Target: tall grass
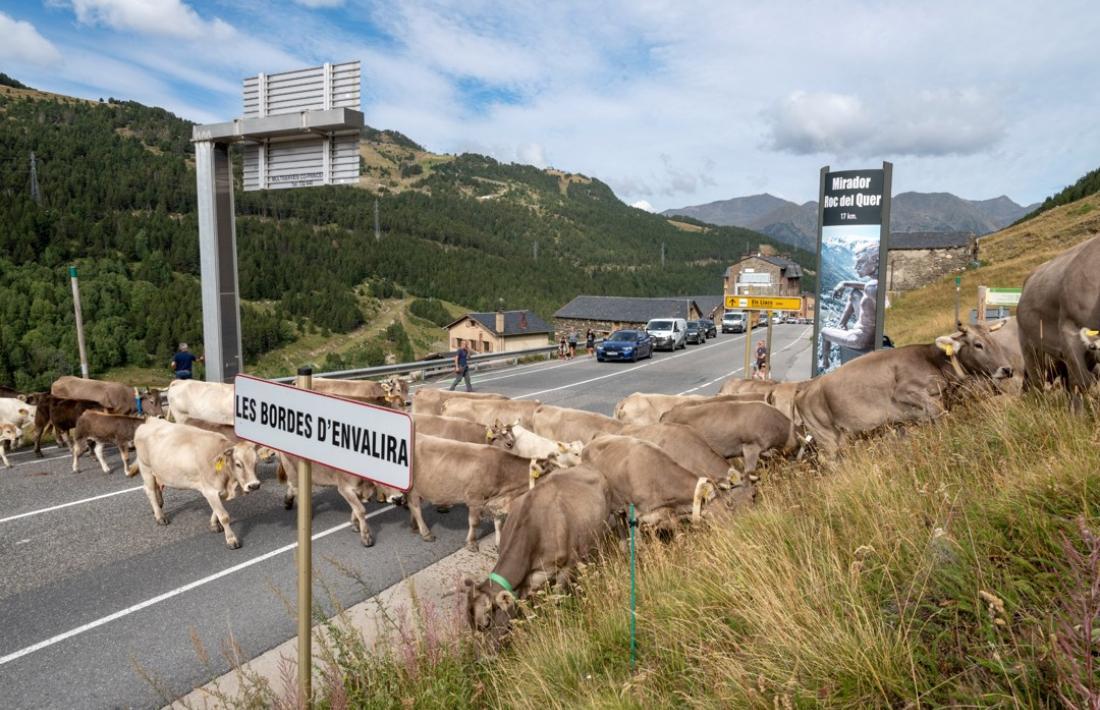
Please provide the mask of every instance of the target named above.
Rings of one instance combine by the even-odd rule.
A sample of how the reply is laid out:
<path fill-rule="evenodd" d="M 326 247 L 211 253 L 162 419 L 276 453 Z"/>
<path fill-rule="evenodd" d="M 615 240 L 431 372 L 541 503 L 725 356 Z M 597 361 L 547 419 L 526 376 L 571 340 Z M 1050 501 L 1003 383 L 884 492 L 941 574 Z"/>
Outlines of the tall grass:
<path fill-rule="evenodd" d="M 1100 516 L 1100 439 L 1095 421 L 1070 415 L 1064 399 L 1054 396 L 976 403 L 937 423 L 866 441 L 821 470 L 787 464 L 766 471 L 762 501 L 752 510 L 719 525 L 688 532 L 671 543 L 647 542 L 641 551 L 638 578 L 638 668 L 632 672 L 629 659 L 628 566 L 618 553 L 584 571 L 574 592 L 535 603 L 499 655 L 484 655 L 471 639 L 414 653 L 344 654 L 340 667 L 354 706 L 479 707 L 787 707 L 817 705 L 834 707 L 979 705 L 1056 706 L 1075 691 L 1068 686 L 1082 659 L 1066 658 L 1066 649 L 1100 650 L 1090 639 L 1057 645 L 1057 631 L 1083 627 L 1079 609 L 1087 574 L 1066 555 L 1065 541 L 1082 548 L 1079 521 L 1095 530 Z"/>

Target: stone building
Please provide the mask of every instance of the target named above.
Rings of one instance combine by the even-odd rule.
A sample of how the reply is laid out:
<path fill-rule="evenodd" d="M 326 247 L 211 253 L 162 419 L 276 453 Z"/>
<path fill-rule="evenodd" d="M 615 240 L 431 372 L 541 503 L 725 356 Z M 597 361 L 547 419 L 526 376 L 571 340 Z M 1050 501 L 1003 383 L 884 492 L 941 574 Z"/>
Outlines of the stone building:
<path fill-rule="evenodd" d="M 723 283 L 723 295 L 747 295 L 802 296 L 801 280 L 802 270 L 800 265 L 786 257 L 757 254 L 744 257 L 726 270 Z"/>
<path fill-rule="evenodd" d="M 971 261 L 978 261 L 978 247 L 975 235 L 969 232 L 913 232 L 909 233 L 891 233 L 887 264 L 887 282 L 889 291 L 900 292 L 912 290 L 928 284 L 947 274 L 965 269 Z"/>
<path fill-rule="evenodd" d="M 450 350 L 456 350 L 462 342 L 468 342 L 472 353 L 510 352 L 548 345 L 551 326 L 537 315 L 527 310 L 516 311 L 498 311 L 494 313 L 469 313 L 446 326 Z"/>
<path fill-rule="evenodd" d="M 682 318 L 694 321 L 703 317 L 698 304 L 690 297 L 668 298 L 615 297 L 609 296 L 581 296 L 575 298 L 554 314 L 555 339 L 574 330 L 582 337 L 589 328 L 601 335 L 623 328 L 643 328 L 649 320 L 656 318 Z"/>

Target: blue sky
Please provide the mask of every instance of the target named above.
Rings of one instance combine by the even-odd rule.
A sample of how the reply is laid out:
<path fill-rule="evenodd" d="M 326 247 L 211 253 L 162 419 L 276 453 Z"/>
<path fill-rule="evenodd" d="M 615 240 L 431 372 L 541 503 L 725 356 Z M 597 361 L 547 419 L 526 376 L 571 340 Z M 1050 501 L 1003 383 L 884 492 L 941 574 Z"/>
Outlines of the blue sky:
<path fill-rule="evenodd" d="M 622 199 L 662 209 L 766 191 L 799 202 L 815 198 L 818 167 L 865 168 L 885 159 L 895 162 L 895 190 L 948 191 L 974 200 L 1006 194 L 1021 203 L 1040 200 L 1100 164 L 1100 74 L 1095 68 L 1100 9 L 1096 2 L 945 1 L 719 2 L 612 0 L 605 2 L 415 2 L 340 0 L 65 0 L 0 1 L 0 69 L 37 88 L 89 98 L 113 96 L 158 105 L 201 123 L 240 115 L 240 79 L 249 75 L 358 58 L 363 66 L 363 109 L 370 125 L 399 130 L 436 152 L 477 151 L 497 158 L 594 175 L 609 183 Z"/>

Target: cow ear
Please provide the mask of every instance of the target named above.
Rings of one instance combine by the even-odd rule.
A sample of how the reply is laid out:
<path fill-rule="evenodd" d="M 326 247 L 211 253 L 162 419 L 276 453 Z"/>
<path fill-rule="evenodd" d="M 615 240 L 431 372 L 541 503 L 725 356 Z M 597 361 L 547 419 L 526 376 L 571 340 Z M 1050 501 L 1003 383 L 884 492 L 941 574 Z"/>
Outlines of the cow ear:
<path fill-rule="evenodd" d="M 557 442 L 557 448 L 558 452 L 563 453 L 568 452 L 568 445 L 563 442 Z"/>
<path fill-rule="evenodd" d="M 500 429 L 502 426 L 501 420 L 497 417 L 494 421 L 493 425 L 493 429 Z"/>
<path fill-rule="evenodd" d="M 381 382 L 381 387 L 384 393 L 388 394 L 392 393 L 393 389 L 393 385 L 389 381 Z"/>
<path fill-rule="evenodd" d="M 953 335 L 951 336 L 941 336 L 937 338 L 934 344 L 950 357 L 955 355 L 965 345 L 965 341 Z"/>

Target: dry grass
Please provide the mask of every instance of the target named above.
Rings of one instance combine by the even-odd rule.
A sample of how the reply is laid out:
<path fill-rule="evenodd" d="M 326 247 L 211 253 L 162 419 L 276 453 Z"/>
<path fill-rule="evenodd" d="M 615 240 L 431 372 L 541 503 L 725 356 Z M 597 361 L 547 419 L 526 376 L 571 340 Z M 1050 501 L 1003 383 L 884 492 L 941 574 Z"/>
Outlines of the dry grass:
<path fill-rule="evenodd" d="M 701 233 L 706 232 L 706 228 L 698 225 L 682 222 L 672 219 L 668 219 L 667 222 L 674 227 L 682 231 Z"/>
<path fill-rule="evenodd" d="M 1035 267 L 1080 242 L 1100 232 L 1100 193 L 1047 212 L 1036 218 L 980 239 L 979 254 L 983 266 L 962 273 L 961 294 L 961 312 L 965 321 L 970 309 L 976 306 L 978 286 L 1005 287 L 1020 287 L 1025 278 Z M 887 314 L 886 329 L 897 344 L 927 342 L 954 329 L 955 286 L 953 274 L 923 288 L 902 295 L 894 300 Z"/>

